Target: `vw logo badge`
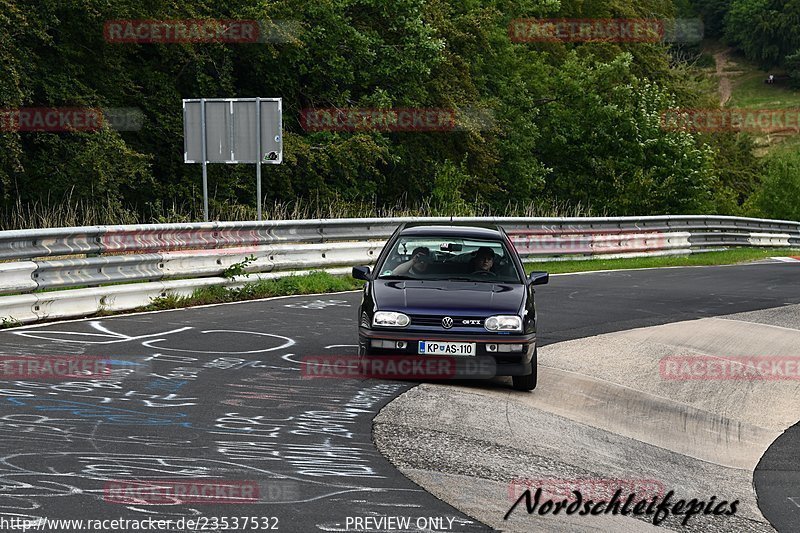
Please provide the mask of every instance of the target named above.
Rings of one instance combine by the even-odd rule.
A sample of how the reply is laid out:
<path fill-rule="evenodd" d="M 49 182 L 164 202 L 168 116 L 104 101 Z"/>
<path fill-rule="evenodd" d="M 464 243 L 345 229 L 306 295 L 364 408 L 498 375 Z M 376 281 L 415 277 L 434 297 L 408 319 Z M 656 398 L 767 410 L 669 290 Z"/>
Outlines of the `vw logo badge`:
<path fill-rule="evenodd" d="M 453 325 L 453 319 L 450 317 L 444 317 L 442 320 L 442 324 L 443 328 L 448 329 L 450 329 Z"/>

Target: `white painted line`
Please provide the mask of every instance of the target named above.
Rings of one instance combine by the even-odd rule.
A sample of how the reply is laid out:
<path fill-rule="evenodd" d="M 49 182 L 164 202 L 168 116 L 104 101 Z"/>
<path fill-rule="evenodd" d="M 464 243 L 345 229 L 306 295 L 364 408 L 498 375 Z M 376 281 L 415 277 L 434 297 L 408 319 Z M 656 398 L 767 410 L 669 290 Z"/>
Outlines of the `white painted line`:
<path fill-rule="evenodd" d="M 20 330 L 51 326 L 61 324 L 80 322 L 91 320 L 101 320 L 114 319 L 120 317 L 140 316 L 170 312 L 228 305 L 240 304 L 290 298 L 301 298 L 305 297 L 353 293 L 362 291 L 362 289 L 356 289 L 358 290 L 295 295 L 286 295 L 239 301 L 207 304 L 171 309 L 148 311 L 123 313 L 100 317 L 95 316 L 82 318 L 25 325 L 21 326 L 3 329 L 0 332 Z"/>

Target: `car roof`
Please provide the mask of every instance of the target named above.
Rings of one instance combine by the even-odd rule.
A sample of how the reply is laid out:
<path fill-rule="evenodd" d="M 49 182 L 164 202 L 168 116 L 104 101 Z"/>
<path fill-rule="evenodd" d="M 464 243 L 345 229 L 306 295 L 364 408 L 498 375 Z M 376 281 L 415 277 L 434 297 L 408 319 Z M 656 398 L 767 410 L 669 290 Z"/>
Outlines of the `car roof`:
<path fill-rule="evenodd" d="M 451 223 L 450 224 L 432 225 L 431 224 L 412 226 L 407 226 L 401 230 L 401 236 L 439 236 L 465 238 L 479 239 L 502 240 L 502 234 L 497 226 L 456 225 Z"/>

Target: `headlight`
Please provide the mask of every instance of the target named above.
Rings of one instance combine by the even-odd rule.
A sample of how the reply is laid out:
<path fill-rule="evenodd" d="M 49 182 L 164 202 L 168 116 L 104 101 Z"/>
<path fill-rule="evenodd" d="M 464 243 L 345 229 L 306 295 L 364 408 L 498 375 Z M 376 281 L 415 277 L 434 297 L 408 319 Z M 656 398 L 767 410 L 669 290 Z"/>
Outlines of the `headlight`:
<path fill-rule="evenodd" d="M 519 316 L 511 315 L 500 315 L 498 316 L 493 316 L 486 319 L 484 325 L 485 329 L 492 331 L 507 331 L 522 332 L 522 321 Z"/>
<path fill-rule="evenodd" d="M 392 327 L 406 327 L 410 322 L 409 317 L 403 313 L 379 311 L 374 314 L 372 324 L 373 326 Z"/>

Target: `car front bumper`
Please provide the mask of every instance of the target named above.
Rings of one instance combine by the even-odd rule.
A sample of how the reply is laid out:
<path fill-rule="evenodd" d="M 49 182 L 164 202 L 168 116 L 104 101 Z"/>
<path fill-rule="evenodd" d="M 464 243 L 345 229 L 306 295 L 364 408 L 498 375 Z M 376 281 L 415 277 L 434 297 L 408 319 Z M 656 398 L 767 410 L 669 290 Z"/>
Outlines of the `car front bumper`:
<path fill-rule="evenodd" d="M 458 333 L 443 335 L 430 332 L 406 330 L 395 331 L 377 330 L 359 327 L 359 354 L 371 357 L 393 356 L 442 357 L 418 355 L 418 342 L 423 341 L 462 342 L 476 343 L 476 354 L 472 356 L 451 356 L 457 361 L 459 370 L 455 378 L 488 378 L 496 376 L 516 376 L 527 375 L 532 372 L 533 358 L 536 347 L 536 333 L 518 335 L 480 334 Z M 522 352 L 489 352 L 486 347 L 490 344 L 522 344 Z M 404 341 L 406 344 L 405 348 L 377 348 L 371 346 L 371 340 Z"/>

